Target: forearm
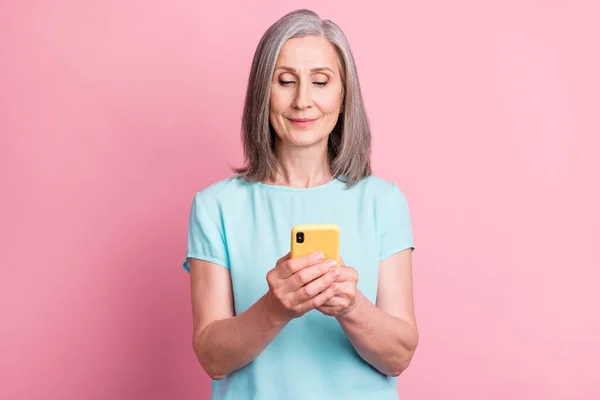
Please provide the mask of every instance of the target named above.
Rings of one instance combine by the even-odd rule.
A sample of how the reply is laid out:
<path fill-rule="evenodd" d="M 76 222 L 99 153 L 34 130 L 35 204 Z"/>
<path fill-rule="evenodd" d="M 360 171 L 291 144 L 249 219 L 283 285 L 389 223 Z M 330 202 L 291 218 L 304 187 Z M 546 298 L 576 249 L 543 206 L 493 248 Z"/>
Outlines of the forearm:
<path fill-rule="evenodd" d="M 407 322 L 401 319 L 388 314 L 371 303 L 358 289 L 356 295 L 357 305 L 353 310 L 337 318 L 340 324 L 356 350 L 362 358 L 382 373 L 389 376 L 397 376 L 409 365 L 418 343 L 418 334 L 417 329 Z"/>
<path fill-rule="evenodd" d="M 203 367 L 213 379 L 222 379 L 232 372 L 243 367 L 258 357 L 261 353 L 283 328 L 287 322 L 273 318 L 273 314 L 266 294 L 244 312 L 237 316 L 212 322 L 194 339 L 194 349 L 199 360 Z"/>

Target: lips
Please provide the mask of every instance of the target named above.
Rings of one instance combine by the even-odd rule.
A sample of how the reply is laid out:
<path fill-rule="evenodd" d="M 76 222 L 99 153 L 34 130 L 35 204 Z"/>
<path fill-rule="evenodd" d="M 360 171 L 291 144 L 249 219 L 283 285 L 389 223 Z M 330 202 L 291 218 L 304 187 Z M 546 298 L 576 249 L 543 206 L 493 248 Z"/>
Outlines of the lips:
<path fill-rule="evenodd" d="M 310 122 L 316 120 L 316 118 L 313 119 L 309 118 L 290 118 L 291 121 L 296 122 L 303 123 Z"/>

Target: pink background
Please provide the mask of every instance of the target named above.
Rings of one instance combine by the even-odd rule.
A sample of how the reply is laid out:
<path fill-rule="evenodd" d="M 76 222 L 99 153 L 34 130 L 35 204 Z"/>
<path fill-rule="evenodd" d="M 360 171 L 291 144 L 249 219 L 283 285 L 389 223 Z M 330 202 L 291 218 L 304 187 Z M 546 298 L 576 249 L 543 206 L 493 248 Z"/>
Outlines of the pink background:
<path fill-rule="evenodd" d="M 405 399 L 600 399 L 600 338 L 599 257 L 593 250 L 600 236 L 599 188 L 600 104 L 599 7 L 595 1 L 471 1 L 369 2 L 369 7 L 346 1 L 239 1 L 73 1 L 3 1 L 0 7 L 0 381 L 0 399 L 207 399 L 210 381 L 195 359 L 191 346 L 191 313 L 188 276 L 180 266 L 186 247 L 187 219 L 193 194 L 208 184 L 229 175 L 228 166 L 241 163 L 240 116 L 251 59 L 261 34 L 279 17 L 295 8 L 308 7 L 337 22 L 351 41 L 374 134 L 374 173 L 397 182 L 409 198 L 417 249 L 414 256 L 416 309 L 422 337 L 411 368 L 401 376 L 399 390 Z"/>

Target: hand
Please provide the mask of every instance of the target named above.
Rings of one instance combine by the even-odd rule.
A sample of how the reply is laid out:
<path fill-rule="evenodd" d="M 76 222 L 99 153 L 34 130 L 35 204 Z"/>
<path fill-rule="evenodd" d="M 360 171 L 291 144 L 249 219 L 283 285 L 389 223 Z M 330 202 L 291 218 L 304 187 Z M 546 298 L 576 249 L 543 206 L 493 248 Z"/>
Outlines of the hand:
<path fill-rule="evenodd" d="M 340 274 L 333 286 L 337 289 L 335 296 L 316 309 L 326 315 L 337 317 L 343 316 L 354 309 L 357 305 L 357 284 L 359 277 L 358 272 L 351 267 L 345 266 L 343 259 L 340 256 L 340 267 L 338 267 Z"/>
<path fill-rule="evenodd" d="M 324 261 L 322 254 L 316 253 L 292 259 L 290 252 L 287 255 L 278 260 L 275 267 L 267 273 L 266 278 L 269 286 L 269 290 L 266 296 L 276 319 L 281 322 L 288 322 L 293 319 L 301 316 L 307 312 L 324 304 L 336 294 L 336 287 L 331 285 L 339 275 L 334 259 Z"/>

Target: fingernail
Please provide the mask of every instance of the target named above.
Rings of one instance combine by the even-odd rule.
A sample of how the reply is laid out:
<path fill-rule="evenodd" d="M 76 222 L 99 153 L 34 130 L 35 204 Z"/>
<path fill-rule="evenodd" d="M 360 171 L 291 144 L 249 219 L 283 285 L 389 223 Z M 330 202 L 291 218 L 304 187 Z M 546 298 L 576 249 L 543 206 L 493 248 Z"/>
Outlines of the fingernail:
<path fill-rule="evenodd" d="M 314 256 L 316 260 L 316 261 L 320 261 L 324 259 L 324 254 L 319 252 L 315 253 L 314 252 Z"/>
<path fill-rule="evenodd" d="M 327 267 L 332 268 L 336 266 L 337 265 L 335 260 L 331 259 L 326 261 L 326 265 Z"/>

